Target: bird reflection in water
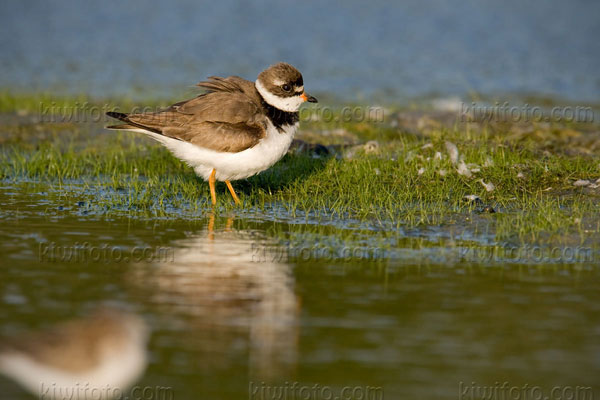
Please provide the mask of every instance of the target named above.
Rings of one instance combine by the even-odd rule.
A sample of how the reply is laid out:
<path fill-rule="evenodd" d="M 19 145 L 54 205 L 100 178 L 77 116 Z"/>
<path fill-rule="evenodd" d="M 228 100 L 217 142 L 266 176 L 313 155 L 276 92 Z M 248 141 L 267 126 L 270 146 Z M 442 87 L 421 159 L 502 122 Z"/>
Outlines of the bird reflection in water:
<path fill-rule="evenodd" d="M 193 346 L 199 354 L 179 353 L 179 358 L 194 358 L 194 369 L 205 369 L 210 372 L 230 367 L 231 360 L 248 352 L 248 363 L 251 375 L 263 379 L 275 378 L 291 372 L 295 366 L 297 349 L 299 309 L 299 301 L 294 291 L 294 279 L 289 265 L 253 258 L 257 246 L 275 246 L 258 233 L 250 230 L 237 230 L 233 228 L 233 218 L 219 221 L 212 213 L 208 219 L 206 229 L 185 239 L 172 243 L 174 254 L 172 262 L 151 265 L 139 263 L 131 277 L 136 285 L 142 285 L 154 303 L 161 307 L 161 314 L 172 319 L 169 324 L 190 333 L 181 336 L 186 338 L 185 347 Z"/>

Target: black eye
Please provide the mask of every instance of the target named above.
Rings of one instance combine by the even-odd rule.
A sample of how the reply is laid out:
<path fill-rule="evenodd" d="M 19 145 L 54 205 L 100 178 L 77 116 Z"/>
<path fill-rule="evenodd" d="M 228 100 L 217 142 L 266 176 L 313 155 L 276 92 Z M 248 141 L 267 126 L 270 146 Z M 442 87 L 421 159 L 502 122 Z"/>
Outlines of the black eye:
<path fill-rule="evenodd" d="M 290 85 L 286 84 L 285 83 L 282 87 L 284 91 L 289 92 L 291 89 Z"/>

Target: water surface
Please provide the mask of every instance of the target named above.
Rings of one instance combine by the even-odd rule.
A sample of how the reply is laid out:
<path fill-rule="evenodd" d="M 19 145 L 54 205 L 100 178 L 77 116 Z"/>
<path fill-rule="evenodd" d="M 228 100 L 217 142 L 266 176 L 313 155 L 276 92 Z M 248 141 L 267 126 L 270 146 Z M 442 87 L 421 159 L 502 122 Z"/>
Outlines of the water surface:
<path fill-rule="evenodd" d="M 151 327 L 150 364 L 140 385 L 172 387 L 176 399 L 208 398 L 217 399 L 247 398 L 249 389 L 268 386 L 326 386 L 340 392 L 344 387 L 381 387 L 386 398 L 456 398 L 460 385 L 493 385 L 507 381 L 511 386 L 536 385 L 547 391 L 558 385 L 595 385 L 600 371 L 600 276 L 597 266 L 591 263 L 508 265 L 482 265 L 466 260 L 447 258 L 436 261 L 427 255 L 454 245 L 448 238 L 427 234 L 399 241 L 404 257 L 398 257 L 394 247 L 374 258 L 329 259 L 313 252 L 304 257 L 288 257 L 290 249 L 315 246 L 302 232 L 307 227 L 297 221 L 265 221 L 246 214 L 206 212 L 196 218 L 147 219 L 82 213 L 86 206 L 72 202 L 69 194 L 48 196 L 45 184 L 4 183 L 0 191 L 0 247 L 2 251 L 0 334 L 9 337 L 86 313 L 99 304 L 121 307 L 141 315 Z M 32 398 L 15 384 L 0 377 L 0 389 L 12 399 Z M 350 247 L 365 246 L 362 238 L 343 244 Z M 312 240 L 328 240 L 325 235 Z"/>
<path fill-rule="evenodd" d="M 376 98 L 395 103 L 424 96 L 466 96 L 473 91 L 494 97 L 505 94 L 531 94 L 598 103 L 600 90 L 599 2 L 581 0 L 566 2 L 555 0 L 484 2 L 479 1 L 449 2 L 439 0 L 391 2 L 377 0 L 366 3 L 361 1 L 243 2 L 232 0 L 201 2 L 186 0 L 162 2 L 129 1 L 125 3 L 113 0 L 91 3 L 59 1 L 3 2 L 0 6 L 0 87 L 28 91 L 72 92 L 100 96 L 181 96 L 190 92 L 190 86 L 210 75 L 236 74 L 252 79 L 269 64 L 281 60 L 293 63 L 304 73 L 307 87 L 311 92 L 336 97 L 344 101 Z"/>

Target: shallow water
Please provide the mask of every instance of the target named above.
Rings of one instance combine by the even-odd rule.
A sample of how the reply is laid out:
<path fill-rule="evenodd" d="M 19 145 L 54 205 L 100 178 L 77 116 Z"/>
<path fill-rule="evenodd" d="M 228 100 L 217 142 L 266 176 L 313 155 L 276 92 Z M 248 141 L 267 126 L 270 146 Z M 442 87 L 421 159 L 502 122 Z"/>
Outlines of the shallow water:
<path fill-rule="evenodd" d="M 488 216 L 473 214 L 467 224 L 460 215 L 453 224 L 408 228 L 346 218 L 326 218 L 329 211 L 289 213 L 281 204 L 213 213 L 205 208 L 186 213 L 174 205 L 161 215 L 137 216 L 103 207 L 122 194 L 109 191 L 95 178 L 85 182 L 35 182 L 17 179 L 0 181 L 0 338 L 21 336 L 25 332 L 46 328 L 66 319 L 85 317 L 101 303 L 140 315 L 151 328 L 149 367 L 138 385 L 168 387 L 176 399 L 257 399 L 269 389 L 328 387 L 340 398 L 345 386 L 358 395 L 373 387 L 377 398 L 477 398 L 473 391 L 486 388 L 537 386 L 548 396 L 553 388 L 592 387 L 598 396 L 597 378 L 600 374 L 600 250 L 572 259 L 547 259 L 529 251 L 516 258 L 487 230 Z M 349 101 L 379 99 L 396 104 L 423 96 L 530 94 L 597 102 L 600 91 L 598 3 L 545 1 L 500 3 L 423 1 L 385 2 L 299 2 L 288 5 L 223 1 L 208 4 L 183 0 L 159 3 L 105 1 L 95 4 L 38 1 L 0 4 L 1 89 L 111 96 L 181 96 L 194 83 L 210 74 L 254 76 L 268 63 L 284 59 L 300 67 L 311 92 Z M 0 398 L 35 399 L 9 379 L 0 376 Z M 16 129 L 8 142 L 50 140 L 54 132 L 42 128 L 32 134 Z M 80 137 L 95 137 L 95 130 L 84 130 Z M 14 126 L 25 125 L 16 117 Z"/>
<path fill-rule="evenodd" d="M 252 80 L 267 64 L 283 59 L 297 65 L 304 74 L 307 90 L 349 101 L 373 97 L 394 102 L 425 96 L 465 96 L 473 92 L 495 97 L 505 94 L 531 94 L 598 103 L 600 90 L 599 3 L 585 0 L 566 2 L 556 0 L 485 2 L 476 1 L 448 2 L 438 0 L 393 2 L 377 1 L 307 1 L 288 3 L 261 1 L 243 3 L 233 0 L 206 2 L 183 0 L 147 3 L 143 1 L 104 1 L 91 4 L 62 0 L 54 1 L 3 2 L 0 6 L 0 87 L 14 90 L 64 92 L 101 96 L 182 96 L 191 93 L 190 87 L 207 76 L 237 74 Z"/>
<path fill-rule="evenodd" d="M 331 236 L 312 237 L 302 233 L 306 225 L 295 220 L 268 221 L 250 213 L 213 214 L 207 211 L 193 218 L 149 219 L 81 212 L 85 205 L 74 203 L 64 187 L 48 197 L 48 186 L 5 182 L 0 190 L 0 248 L 2 252 L 0 335 L 9 337 L 87 313 L 99 303 L 133 311 L 143 317 L 152 329 L 149 366 L 139 385 L 172 387 L 174 398 L 257 398 L 269 387 L 327 387 L 339 395 L 343 388 L 380 388 L 386 398 L 454 398 L 467 387 L 491 385 L 538 386 L 546 392 L 557 386 L 595 386 L 600 370 L 600 273 L 595 263 L 509 265 L 501 263 L 482 265 L 458 258 L 434 259 L 428 256 L 457 246 L 457 239 L 438 234 L 405 235 L 374 257 L 358 250 L 347 258 L 330 259 L 317 252 L 301 252 L 350 228 L 332 228 Z M 0 392 L 12 399 L 29 399 L 29 395 L 5 378 L 0 378 Z M 331 247 L 370 248 L 364 236 Z"/>

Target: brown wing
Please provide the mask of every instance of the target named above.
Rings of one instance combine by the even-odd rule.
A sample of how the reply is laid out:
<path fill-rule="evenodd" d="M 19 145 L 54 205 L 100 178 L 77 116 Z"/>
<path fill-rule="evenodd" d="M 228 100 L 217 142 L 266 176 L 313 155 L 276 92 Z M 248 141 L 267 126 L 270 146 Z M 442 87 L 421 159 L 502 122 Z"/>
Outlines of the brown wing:
<path fill-rule="evenodd" d="M 177 103 L 164 111 L 154 113 L 124 114 L 111 113 L 110 115 L 136 127 L 149 130 L 162 135 L 189 142 L 201 147 L 222 152 L 239 152 L 256 145 L 260 139 L 266 136 L 266 117 L 262 111 L 262 106 L 253 98 L 252 93 L 246 94 L 249 90 L 248 84 L 255 90 L 252 83 L 236 77 L 228 78 L 213 78 L 203 87 L 208 88 L 210 92 L 189 100 Z"/>
<path fill-rule="evenodd" d="M 192 99 L 174 104 L 171 108 L 183 113 L 194 113 L 197 108 L 203 109 L 206 105 L 206 97 L 223 99 L 224 98 L 234 98 L 238 99 L 242 98 L 246 101 L 249 100 L 255 105 L 260 107 L 262 99 L 255 88 L 254 83 L 236 76 L 231 76 L 227 78 L 215 77 L 214 76 L 196 85 L 202 88 L 208 90 L 208 94 L 202 95 Z"/>
<path fill-rule="evenodd" d="M 207 81 L 198 82 L 197 86 L 205 89 L 211 92 L 244 92 L 245 87 L 249 84 L 253 86 L 251 82 L 237 76 L 232 76 L 225 78 L 214 76 L 210 76 Z"/>
<path fill-rule="evenodd" d="M 189 142 L 197 146 L 221 152 L 239 152 L 255 146 L 266 134 L 266 127 L 258 124 L 249 124 L 242 122 L 232 123 L 213 121 L 206 121 L 202 122 L 193 122 L 189 125 L 185 127 L 168 126 L 162 129 L 162 135 Z"/>

